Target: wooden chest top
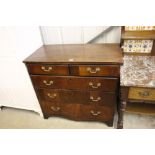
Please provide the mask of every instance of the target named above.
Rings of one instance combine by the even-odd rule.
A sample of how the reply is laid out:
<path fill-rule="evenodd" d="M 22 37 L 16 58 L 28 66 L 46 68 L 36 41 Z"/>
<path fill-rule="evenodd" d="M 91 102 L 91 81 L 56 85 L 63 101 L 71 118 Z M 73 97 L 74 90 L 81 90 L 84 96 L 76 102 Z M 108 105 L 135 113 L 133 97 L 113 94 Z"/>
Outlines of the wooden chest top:
<path fill-rule="evenodd" d="M 44 45 L 34 52 L 34 53 L 24 60 L 25 63 L 51 63 L 56 64 L 60 63 L 69 64 L 78 64 L 80 63 L 87 64 L 91 63 L 96 64 L 103 64 L 101 63 L 108 64 L 114 64 L 118 65 L 122 64 L 123 60 L 122 59 L 122 52 L 120 47 L 119 44 L 75 44 L 69 45 Z"/>

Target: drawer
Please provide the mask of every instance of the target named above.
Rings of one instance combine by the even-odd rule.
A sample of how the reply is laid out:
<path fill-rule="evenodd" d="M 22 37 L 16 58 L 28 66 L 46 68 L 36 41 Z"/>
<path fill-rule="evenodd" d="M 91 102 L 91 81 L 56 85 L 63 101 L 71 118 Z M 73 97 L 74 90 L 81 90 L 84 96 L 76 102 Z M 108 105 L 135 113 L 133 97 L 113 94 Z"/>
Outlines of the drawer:
<path fill-rule="evenodd" d="M 81 105 L 80 110 L 80 116 L 79 116 L 81 120 L 86 121 L 106 121 L 113 120 L 115 111 L 115 108 L 113 107 L 101 106 L 103 107 L 99 106 L 91 106 Z"/>
<path fill-rule="evenodd" d="M 44 114 L 44 115 L 48 116 L 53 115 L 60 116 L 61 115 L 62 107 L 60 103 L 54 103 L 42 101 L 41 103 L 41 107 Z"/>
<path fill-rule="evenodd" d="M 39 88 L 47 88 L 62 89 L 67 89 L 68 85 L 68 82 L 69 78 L 67 78 L 59 76 L 58 77 L 54 76 L 40 75 L 31 75 L 31 79 L 33 83 L 34 87 Z"/>
<path fill-rule="evenodd" d="M 95 91 L 76 91 L 64 90 L 46 89 L 39 89 L 38 92 L 40 97 L 45 101 L 49 101 L 53 103 L 63 103 L 65 104 L 70 103 L 74 104 L 75 103 L 83 104 L 100 105 L 106 105 L 111 106 L 116 104 L 116 94 L 114 93 L 109 92 Z"/>
<path fill-rule="evenodd" d="M 58 77 L 52 76 L 46 76 L 32 75 L 31 78 L 33 83 L 35 87 L 40 88 L 46 88 L 63 89 L 71 89 L 96 90 L 108 91 L 113 92 L 117 90 L 118 80 L 117 78 L 93 77 L 70 77 L 72 76 L 67 77 L 63 76 L 65 77 L 56 76 Z"/>
<path fill-rule="evenodd" d="M 30 74 L 42 74 L 57 75 L 69 75 L 69 70 L 67 65 L 55 65 L 39 64 L 27 64 L 27 67 Z"/>
<path fill-rule="evenodd" d="M 73 75 L 88 76 L 110 76 L 119 77 L 120 73 L 120 67 L 116 65 L 82 65 L 76 66 L 78 65 L 74 65 L 72 66 L 71 67 L 71 74 Z"/>
<path fill-rule="evenodd" d="M 41 106 L 43 111 L 45 115 L 52 116 L 52 115 L 57 116 L 64 116 L 69 118 L 72 119 L 78 120 L 80 115 L 79 116 L 80 112 L 80 104 L 67 104 L 63 105 L 65 104 L 56 103 L 46 102 L 44 100 Z"/>
<path fill-rule="evenodd" d="M 114 115 L 115 111 L 115 108 L 113 107 L 101 106 L 103 107 L 97 106 L 86 105 L 76 104 L 58 104 L 47 102 L 43 102 L 42 107 L 43 110 L 46 115 L 51 116 L 63 116 L 67 117 L 71 119 L 83 121 L 106 121 L 113 120 Z"/>
<path fill-rule="evenodd" d="M 68 86 L 68 89 L 75 89 L 88 90 L 92 91 L 92 90 L 96 91 L 100 91 L 115 92 L 117 89 L 118 84 L 118 80 L 117 78 L 113 78 L 99 77 L 77 77 L 75 78 L 70 78 Z"/>
<path fill-rule="evenodd" d="M 129 90 L 128 98 L 130 99 L 143 100 L 151 101 L 155 101 L 155 89 L 148 88 L 144 88 L 130 87 Z"/>

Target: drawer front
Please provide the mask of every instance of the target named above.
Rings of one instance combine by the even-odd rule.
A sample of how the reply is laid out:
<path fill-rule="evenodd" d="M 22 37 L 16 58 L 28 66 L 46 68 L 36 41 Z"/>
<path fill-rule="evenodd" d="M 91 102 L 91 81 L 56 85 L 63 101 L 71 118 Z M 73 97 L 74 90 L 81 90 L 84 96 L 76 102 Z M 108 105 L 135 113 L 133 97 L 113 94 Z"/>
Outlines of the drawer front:
<path fill-rule="evenodd" d="M 38 76 L 32 75 L 31 78 L 33 83 L 35 87 L 42 88 L 46 88 L 63 89 L 73 89 L 90 90 L 97 90 L 108 91 L 113 92 L 117 90 L 118 80 L 117 78 L 110 78 L 90 77 L 62 77 L 42 76 Z"/>
<path fill-rule="evenodd" d="M 62 107 L 60 103 L 54 103 L 42 101 L 41 103 L 41 107 L 44 114 L 45 115 L 49 115 L 47 116 L 53 115 L 60 116 L 61 115 Z"/>
<path fill-rule="evenodd" d="M 118 80 L 117 78 L 112 78 L 96 77 L 83 77 L 79 78 L 77 77 L 75 78 L 70 78 L 68 86 L 68 89 L 74 89 L 89 90 L 100 91 L 115 92 L 117 90 Z"/>
<path fill-rule="evenodd" d="M 68 80 L 70 79 L 63 77 L 59 76 L 57 77 L 53 76 L 41 75 L 31 75 L 31 79 L 33 83 L 34 87 L 39 88 L 46 88 L 61 89 L 69 89 L 67 88 L 68 86 Z"/>
<path fill-rule="evenodd" d="M 115 65 L 81 65 L 79 66 L 71 66 L 71 74 L 73 75 L 88 76 L 110 76 L 119 77 L 120 73 L 120 69 L 119 66 Z"/>
<path fill-rule="evenodd" d="M 110 107 L 104 106 L 103 107 L 97 106 L 89 106 L 81 105 L 80 114 L 80 115 L 81 120 L 87 121 L 88 120 L 93 121 L 97 120 L 95 121 L 106 121 L 113 120 L 115 111 L 115 108 L 114 107 Z"/>
<path fill-rule="evenodd" d="M 27 64 L 27 67 L 30 74 L 42 74 L 57 75 L 69 75 L 69 70 L 67 65 L 54 65 L 38 64 Z"/>
<path fill-rule="evenodd" d="M 131 99 L 144 100 L 151 101 L 155 101 L 155 89 L 145 88 L 139 88 L 131 87 L 130 89 L 129 87 L 129 91 L 128 98 Z"/>
<path fill-rule="evenodd" d="M 117 94 L 108 92 L 94 91 L 78 91 L 60 90 L 59 90 L 42 89 L 38 90 L 39 95 L 43 100 L 52 102 L 53 103 L 64 103 L 64 104 L 68 103 L 72 103 L 72 104 L 76 103 L 83 104 L 100 105 L 109 105 L 107 106 L 115 105 L 116 103 L 116 95 Z"/>
<path fill-rule="evenodd" d="M 49 116 L 53 116 L 51 115 L 58 116 L 63 116 L 73 119 L 78 120 L 80 115 L 79 116 L 80 112 L 80 104 L 60 104 L 48 102 L 43 101 L 41 106 L 44 113 L 45 114 Z"/>
<path fill-rule="evenodd" d="M 89 106 L 78 104 L 58 104 L 47 102 L 43 102 L 42 109 L 45 114 L 51 116 L 63 116 L 67 117 L 71 119 L 83 121 L 106 121 L 113 120 L 114 116 L 115 109 L 114 107 L 110 107 L 102 106 L 103 107 L 97 106 Z"/>

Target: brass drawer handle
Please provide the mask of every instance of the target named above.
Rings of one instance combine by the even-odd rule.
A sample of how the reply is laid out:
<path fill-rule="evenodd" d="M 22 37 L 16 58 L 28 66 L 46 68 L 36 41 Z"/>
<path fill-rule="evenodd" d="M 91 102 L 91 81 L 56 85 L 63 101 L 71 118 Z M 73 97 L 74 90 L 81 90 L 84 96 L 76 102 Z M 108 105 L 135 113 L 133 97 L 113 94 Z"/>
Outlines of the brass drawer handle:
<path fill-rule="evenodd" d="M 52 94 L 48 93 L 47 95 L 48 97 L 53 99 L 56 98 L 57 94 L 56 93 Z"/>
<path fill-rule="evenodd" d="M 48 86 L 53 84 L 53 81 L 52 80 L 48 82 L 45 80 L 44 79 L 43 83 Z"/>
<path fill-rule="evenodd" d="M 100 68 L 98 67 L 94 69 L 93 70 L 90 66 L 89 68 L 88 66 L 87 71 L 93 74 L 98 73 L 96 72 L 100 71 Z"/>
<path fill-rule="evenodd" d="M 101 97 L 97 97 L 97 99 L 93 99 L 95 98 L 92 96 L 90 96 L 90 98 L 93 102 L 97 102 L 101 100 Z"/>
<path fill-rule="evenodd" d="M 95 87 L 94 84 L 91 82 L 89 82 L 89 86 L 91 86 L 91 87 L 96 89 L 100 87 L 101 85 L 101 83 L 97 83 Z"/>
<path fill-rule="evenodd" d="M 101 112 L 100 111 L 94 112 L 92 109 L 90 112 L 93 116 L 97 116 L 101 114 Z"/>
<path fill-rule="evenodd" d="M 55 112 L 59 111 L 60 109 L 60 107 L 57 107 L 51 106 L 51 109 Z"/>
<path fill-rule="evenodd" d="M 41 69 L 46 72 L 48 72 L 52 70 L 52 67 L 48 67 L 42 66 Z"/>
<path fill-rule="evenodd" d="M 143 92 L 139 92 L 139 96 L 143 97 L 147 97 L 151 94 L 150 93 L 149 91 L 145 91 Z"/>

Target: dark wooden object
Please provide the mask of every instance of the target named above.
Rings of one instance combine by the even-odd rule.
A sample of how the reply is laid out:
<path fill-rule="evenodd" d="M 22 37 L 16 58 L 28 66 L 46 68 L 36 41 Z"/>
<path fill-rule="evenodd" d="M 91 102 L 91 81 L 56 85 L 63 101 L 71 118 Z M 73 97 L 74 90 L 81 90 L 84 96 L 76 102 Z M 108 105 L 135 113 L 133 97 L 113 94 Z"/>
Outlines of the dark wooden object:
<path fill-rule="evenodd" d="M 147 86 L 147 83 L 144 82 L 142 87 L 135 83 L 135 84 L 131 86 L 127 85 L 121 85 L 120 90 L 120 98 L 119 96 L 120 101 L 118 105 L 118 123 L 117 128 L 122 129 L 123 127 L 123 116 L 125 111 L 127 112 L 141 114 L 145 114 L 150 115 L 155 114 L 155 89 Z M 152 59 L 155 54 L 155 32 L 154 30 L 150 31 L 125 31 L 125 26 L 122 26 L 121 33 L 121 46 L 123 45 L 123 41 L 126 40 L 149 40 L 153 40 L 153 45 L 151 53 L 124 53 L 124 55 L 133 55 L 133 57 L 140 56 L 150 56 L 150 54 Z M 148 65 L 147 67 L 141 66 L 142 64 L 139 62 L 143 61 L 141 60 L 140 59 L 138 64 L 138 59 L 137 61 L 137 66 L 135 67 L 139 67 L 139 70 L 137 70 L 137 72 L 143 68 L 151 67 L 155 66 Z M 147 77 L 146 79 L 150 80 L 150 84 L 152 80 L 154 76 L 151 75 L 152 74 L 148 72 L 145 76 Z M 125 76 L 123 75 L 122 74 L 127 74 L 130 77 L 127 73 L 128 73 L 128 70 L 126 70 L 126 73 L 124 72 L 121 74 L 121 77 Z M 135 75 L 135 71 L 133 68 L 133 72 Z M 149 75 L 150 76 L 152 77 L 150 79 Z M 133 64 L 135 63 L 133 60 Z M 124 66 L 128 66 L 127 64 Z M 124 64 L 126 63 L 125 61 Z"/>
<path fill-rule="evenodd" d="M 119 115 L 118 120 L 118 124 L 117 128 L 120 129 L 124 128 L 123 127 L 123 118 L 125 110 L 127 112 L 139 114 L 145 114 L 150 115 L 155 114 L 155 99 L 154 95 L 155 89 L 153 88 L 146 88 L 148 89 L 141 87 L 135 87 L 131 86 L 125 87 L 126 86 L 121 86 L 120 95 L 120 101 L 118 115 Z M 136 93 L 137 91 L 138 93 L 138 94 Z M 133 93 L 131 92 L 134 91 Z"/>
<path fill-rule="evenodd" d="M 37 96 L 45 119 L 51 116 L 59 116 L 64 117 L 75 120 L 82 121 L 98 121 L 105 122 L 109 126 L 113 126 L 113 121 L 117 103 L 119 85 L 120 65 L 122 65 L 122 53 L 119 44 L 91 44 L 85 45 L 45 45 L 41 47 L 24 61 L 27 67 L 29 73 Z"/>

